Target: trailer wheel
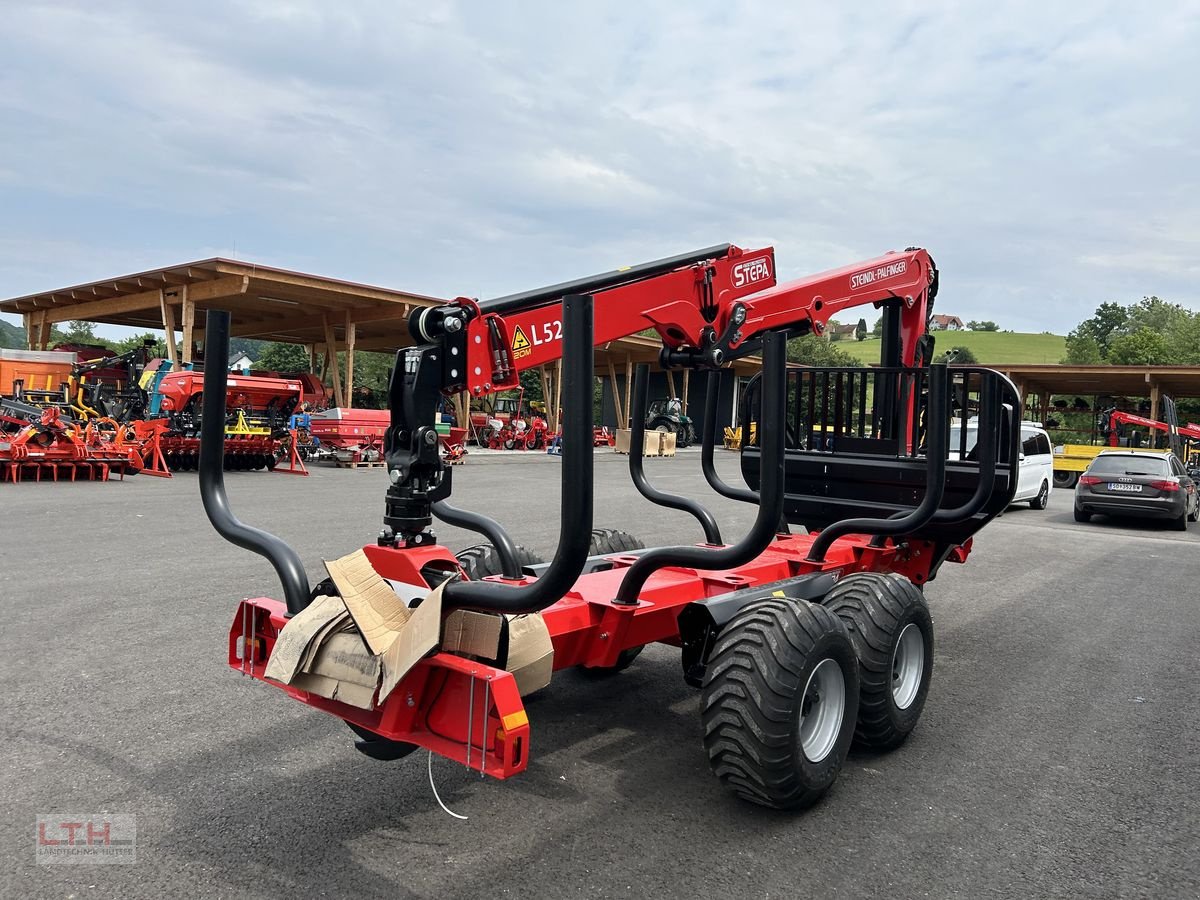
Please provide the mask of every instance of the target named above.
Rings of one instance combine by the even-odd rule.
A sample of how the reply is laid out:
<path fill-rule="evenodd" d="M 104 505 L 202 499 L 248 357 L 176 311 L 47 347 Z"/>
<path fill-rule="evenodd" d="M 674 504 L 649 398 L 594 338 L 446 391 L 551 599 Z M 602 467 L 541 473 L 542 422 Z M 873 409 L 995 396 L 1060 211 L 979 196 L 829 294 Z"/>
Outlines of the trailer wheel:
<path fill-rule="evenodd" d="M 1078 480 L 1078 473 L 1071 471 L 1061 471 L 1055 470 L 1053 473 L 1053 483 L 1056 488 L 1073 488 Z"/>
<path fill-rule="evenodd" d="M 476 581 L 491 576 L 503 575 L 499 557 L 491 543 L 483 543 L 460 551 L 455 557 L 471 581 Z M 545 561 L 522 546 L 517 545 L 516 549 L 518 563 L 522 566 L 541 564 Z"/>
<path fill-rule="evenodd" d="M 590 541 L 589 556 L 597 556 L 617 554 L 627 551 L 644 549 L 645 545 L 640 539 L 629 533 L 618 529 L 593 529 Z M 619 673 L 630 666 L 642 652 L 645 644 L 625 649 L 619 653 L 615 664 L 611 666 L 595 667 L 579 667 L 579 671 L 590 677 L 603 678 Z"/>
<path fill-rule="evenodd" d="M 627 551 L 644 549 L 645 545 L 642 541 L 633 535 L 622 530 L 601 528 L 592 530 L 589 551 L 589 556 L 608 555 L 617 554 Z"/>
<path fill-rule="evenodd" d="M 792 809 L 810 806 L 828 790 L 838 775 L 852 742 L 859 701 L 858 665 L 846 627 L 834 613 L 820 606 L 801 601 L 771 598 L 745 606 L 720 633 L 710 657 L 703 684 L 702 717 L 705 745 L 713 771 L 719 779 L 743 799 L 771 808 Z"/>
<path fill-rule="evenodd" d="M 822 603 L 846 624 L 859 662 L 860 698 L 855 738 L 857 745 L 878 749 L 891 749 L 902 743 L 916 726 L 924 706 L 932 674 L 934 646 L 932 620 L 924 597 L 919 588 L 898 574 L 858 573 L 841 580 L 829 593 Z"/>

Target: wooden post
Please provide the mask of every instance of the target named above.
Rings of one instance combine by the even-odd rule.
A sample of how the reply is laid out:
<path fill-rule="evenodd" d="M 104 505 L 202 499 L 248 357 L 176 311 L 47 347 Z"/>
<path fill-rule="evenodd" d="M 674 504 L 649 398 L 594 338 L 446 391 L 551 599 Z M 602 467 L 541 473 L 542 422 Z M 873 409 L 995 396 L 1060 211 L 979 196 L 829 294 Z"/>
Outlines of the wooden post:
<path fill-rule="evenodd" d="M 624 411 L 625 414 L 624 419 L 623 428 L 628 429 L 631 427 L 630 421 L 631 409 L 631 396 L 633 377 L 633 363 L 631 354 L 627 354 L 626 359 L 625 388 Z"/>
<path fill-rule="evenodd" d="M 1161 391 L 1159 386 L 1156 382 L 1151 382 L 1150 393 L 1150 404 L 1151 402 L 1150 419 L 1157 421 L 1159 418 L 1159 408 L 1161 396 Z"/>
<path fill-rule="evenodd" d="M 47 312 L 44 310 L 37 316 L 36 337 L 33 344 L 31 344 L 30 349 L 39 350 L 46 350 L 50 339 L 51 329 L 51 324 L 47 318 Z"/>
<path fill-rule="evenodd" d="M 356 326 L 352 319 L 351 313 L 347 310 L 346 317 L 345 333 L 346 349 L 346 390 L 348 406 L 352 408 L 354 392 L 354 349 L 356 333 Z"/>
<path fill-rule="evenodd" d="M 327 350 L 329 357 L 329 368 L 332 374 L 335 404 L 339 407 L 345 407 L 346 403 L 343 393 L 337 357 L 337 344 L 335 339 L 332 325 L 327 315 L 323 319 Z"/>
<path fill-rule="evenodd" d="M 686 417 L 688 409 L 689 381 L 690 370 L 685 368 L 683 372 L 682 401 L 682 412 Z"/>
<path fill-rule="evenodd" d="M 552 412 L 551 431 L 556 432 L 558 428 L 561 398 L 562 364 L 561 358 L 557 363 L 554 381 L 554 388 L 555 392 L 554 405 Z"/>
<path fill-rule="evenodd" d="M 26 334 L 27 350 L 33 350 L 33 315 L 27 312 L 23 314 L 23 323 Z"/>
<path fill-rule="evenodd" d="M 615 412 L 615 420 L 619 427 L 624 417 L 615 367 L 610 354 L 608 361 L 608 369 L 611 385 L 612 398 Z"/>
<path fill-rule="evenodd" d="M 309 374 L 315 374 L 317 370 L 316 355 L 316 343 L 312 344 L 306 344 L 304 345 L 309 362 Z"/>
<path fill-rule="evenodd" d="M 677 398 L 675 386 L 674 373 L 670 369 L 665 371 L 667 381 L 669 398 L 673 400 Z"/>
<path fill-rule="evenodd" d="M 182 364 L 192 364 L 194 333 L 194 323 L 195 307 L 193 302 L 188 297 L 188 285 L 183 285 L 181 289 L 182 303 L 182 313 L 181 311 L 183 340 L 182 353 Z"/>
<path fill-rule="evenodd" d="M 551 389 L 551 381 L 544 365 L 538 368 L 543 398 L 543 402 L 546 406 L 548 418 L 547 424 L 553 421 L 552 411 L 550 408 L 550 402 L 552 394 Z"/>
<path fill-rule="evenodd" d="M 173 308 L 167 300 L 164 292 L 160 290 L 159 295 L 163 327 L 165 332 L 168 358 L 172 365 L 172 370 L 180 369 L 180 364 L 175 335 L 176 326 Z"/>

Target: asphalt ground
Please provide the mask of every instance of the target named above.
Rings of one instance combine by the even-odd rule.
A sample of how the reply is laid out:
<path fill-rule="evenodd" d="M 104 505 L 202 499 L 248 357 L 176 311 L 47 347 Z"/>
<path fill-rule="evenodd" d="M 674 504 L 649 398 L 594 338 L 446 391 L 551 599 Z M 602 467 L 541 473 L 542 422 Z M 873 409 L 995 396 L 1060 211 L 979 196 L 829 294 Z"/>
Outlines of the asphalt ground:
<path fill-rule="evenodd" d="M 529 705 L 534 737 L 529 770 L 508 783 L 482 779 L 443 759 L 433 763 L 442 798 L 468 821 L 447 817 L 431 795 L 424 753 L 383 764 L 357 754 L 345 726 L 225 667 L 225 641 L 239 597 L 280 594 L 266 562 L 219 539 L 203 517 L 194 473 L 166 481 L 141 477 L 115 484 L 1 485 L 0 667 L 0 897 L 773 897 L 1195 897 L 1200 895 L 1200 706 L 1197 702 L 1200 588 L 1200 525 L 1181 535 L 1151 523 L 1072 522 L 1069 492 L 1057 492 L 1044 512 L 1015 507 L 980 534 L 967 565 L 948 565 L 927 590 L 937 632 L 936 670 L 923 720 L 906 745 L 887 755 L 853 754 L 831 793 L 805 814 L 780 814 L 740 803 L 711 776 L 701 745 L 697 692 L 682 683 L 677 650 L 651 646 L 628 672 L 599 683 L 565 671 Z M 253 473 L 228 475 L 233 507 L 243 519 L 277 532 L 297 547 L 309 571 L 373 539 L 381 519 L 385 478 L 381 470 L 316 470 L 308 479 Z M 539 455 L 471 460 L 455 472 L 455 503 L 495 514 L 534 551 L 551 554 L 557 529 L 558 460 Z M 36 817 L 124 812 L 137 817 L 137 863 L 117 866 L 35 865 Z M 621 456 L 598 455 L 595 526 L 627 528 L 654 545 L 700 538 L 690 518 L 646 503 L 630 487 Z M 695 452 L 646 464 L 659 486 L 706 497 Z M 732 535 L 747 527 L 754 509 L 714 497 L 711 506 Z M 446 527 L 440 537 L 455 550 L 477 541 Z M 732 479 L 736 460 L 725 453 L 719 466 Z"/>

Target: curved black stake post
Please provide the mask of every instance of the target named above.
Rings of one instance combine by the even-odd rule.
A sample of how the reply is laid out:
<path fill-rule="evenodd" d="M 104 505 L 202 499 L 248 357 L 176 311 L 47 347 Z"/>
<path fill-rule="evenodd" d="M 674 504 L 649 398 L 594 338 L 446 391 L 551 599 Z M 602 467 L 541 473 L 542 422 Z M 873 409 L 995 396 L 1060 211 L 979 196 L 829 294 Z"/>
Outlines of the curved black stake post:
<path fill-rule="evenodd" d="M 973 516 L 986 505 L 994 489 L 1001 417 L 998 405 L 995 377 L 985 374 L 980 389 L 980 405 L 982 413 L 977 431 L 976 449 L 979 468 L 979 476 L 975 491 L 967 502 L 958 508 L 938 511 L 931 521 L 935 523 L 953 523 L 963 521 Z M 968 374 L 964 374 L 964 396 L 966 392 Z"/>
<path fill-rule="evenodd" d="M 643 553 L 629 569 L 621 583 L 614 602 L 625 605 L 635 605 L 647 580 L 657 570 L 670 566 L 680 566 L 704 570 L 731 568 L 748 563 L 757 557 L 773 542 L 784 508 L 784 449 L 786 336 L 772 332 L 763 339 L 762 412 L 759 424 L 759 436 L 762 443 L 760 506 L 754 523 L 748 534 L 736 544 L 718 549 L 676 546 L 653 549 Z"/>
<path fill-rule="evenodd" d="M 944 494 L 949 432 L 948 411 L 948 371 L 945 363 L 929 366 L 929 401 L 927 409 L 926 492 L 919 505 L 899 518 L 880 519 L 872 518 L 855 518 L 842 520 L 832 523 L 822 530 L 811 546 L 807 562 L 822 562 L 829 548 L 835 540 L 846 534 L 861 533 L 885 536 L 894 536 L 910 532 L 929 523 L 939 508 Z"/>
<path fill-rule="evenodd" d="M 232 514 L 223 479 L 223 463 L 229 354 L 229 311 L 208 310 L 205 334 L 205 362 L 200 453 L 198 465 L 200 493 L 206 514 L 216 531 L 229 542 L 265 557 L 275 569 L 282 586 L 289 615 L 295 615 L 309 604 L 309 582 L 298 554 L 280 538 L 260 529 L 243 524 Z"/>
<path fill-rule="evenodd" d="M 719 528 L 713 515 L 703 506 L 690 498 L 658 490 L 649 483 L 644 471 L 644 445 L 645 423 L 648 395 L 649 366 L 640 363 L 635 370 L 632 410 L 630 414 L 631 432 L 629 455 L 629 468 L 631 477 L 637 489 L 644 497 L 657 505 L 689 513 L 699 521 L 704 531 L 706 543 L 717 546 L 722 544 Z"/>
<path fill-rule="evenodd" d="M 500 523 L 484 515 L 452 506 L 447 502 L 443 500 L 431 503 L 431 510 L 434 516 L 447 524 L 482 534 L 489 539 L 495 549 L 500 561 L 503 577 L 511 579 L 520 579 L 523 573 L 517 557 L 516 544 Z"/>
<path fill-rule="evenodd" d="M 715 470 L 714 457 L 716 434 L 716 408 L 719 401 L 720 386 L 725 370 L 710 370 L 708 377 L 704 417 L 702 428 L 702 470 L 708 484 L 720 495 L 732 499 L 755 504 L 759 503 L 759 494 L 752 490 L 736 487 L 723 481 Z"/>
<path fill-rule="evenodd" d="M 465 607 L 505 613 L 537 612 L 560 600 L 574 585 L 586 563 L 589 552 L 593 519 L 593 484 L 594 451 L 592 442 L 593 358 L 592 297 L 588 295 L 569 295 L 563 298 L 563 436 L 561 513 L 559 542 L 554 558 L 543 574 L 531 585 L 516 587 L 493 582 L 450 582 L 445 585 L 444 601 L 447 607 Z"/>

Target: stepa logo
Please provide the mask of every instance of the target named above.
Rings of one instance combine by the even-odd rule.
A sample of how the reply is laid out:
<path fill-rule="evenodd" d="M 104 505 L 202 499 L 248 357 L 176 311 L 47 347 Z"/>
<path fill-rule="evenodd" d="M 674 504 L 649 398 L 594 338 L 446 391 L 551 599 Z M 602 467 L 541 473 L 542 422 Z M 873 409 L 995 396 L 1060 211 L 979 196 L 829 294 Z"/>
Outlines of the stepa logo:
<path fill-rule="evenodd" d="M 737 263 L 732 269 L 731 274 L 734 287 L 742 287 L 770 279 L 771 275 L 769 258 L 763 257 Z"/>

